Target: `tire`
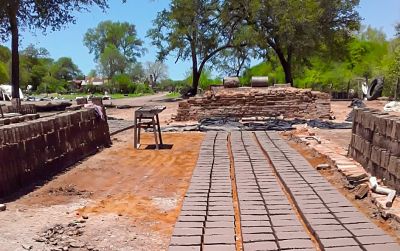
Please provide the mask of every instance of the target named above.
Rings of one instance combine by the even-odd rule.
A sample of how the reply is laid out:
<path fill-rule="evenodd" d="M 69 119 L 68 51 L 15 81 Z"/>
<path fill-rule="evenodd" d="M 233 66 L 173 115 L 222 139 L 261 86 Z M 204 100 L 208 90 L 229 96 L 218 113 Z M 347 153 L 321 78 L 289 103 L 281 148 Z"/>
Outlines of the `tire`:
<path fill-rule="evenodd" d="M 382 78 L 377 78 L 373 80 L 370 85 L 367 92 L 367 100 L 372 101 L 370 100 L 374 100 L 378 98 L 382 95 L 383 85 L 384 87 L 384 82 Z"/>

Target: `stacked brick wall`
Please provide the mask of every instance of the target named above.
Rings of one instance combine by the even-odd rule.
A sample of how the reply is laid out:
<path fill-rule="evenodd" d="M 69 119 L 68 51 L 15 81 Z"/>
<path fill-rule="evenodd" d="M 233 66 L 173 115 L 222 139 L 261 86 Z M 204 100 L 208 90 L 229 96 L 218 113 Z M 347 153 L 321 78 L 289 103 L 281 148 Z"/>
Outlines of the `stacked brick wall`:
<path fill-rule="evenodd" d="M 400 117 L 392 114 L 384 113 L 375 110 L 363 108 L 365 109 L 356 109 L 353 124 L 352 137 L 349 149 L 349 154 L 357 161 L 362 164 L 367 171 L 378 178 L 383 179 L 384 183 L 400 192 Z"/>
<path fill-rule="evenodd" d="M 175 119 L 179 121 L 196 120 L 209 117 L 233 117 L 238 118 L 258 116 L 272 117 L 282 115 L 287 118 L 307 118 L 311 119 L 322 118 L 329 118 L 330 114 L 330 94 L 313 91 L 307 89 L 285 88 L 267 87 L 269 88 L 245 88 L 215 88 L 205 93 L 203 97 L 196 97 L 180 102 L 177 115 Z"/>
<path fill-rule="evenodd" d="M 21 188 L 45 177 L 47 177 L 75 163 L 79 160 L 97 151 L 99 147 L 110 145 L 110 137 L 107 122 L 97 117 L 94 109 L 86 109 L 77 111 L 63 113 L 52 117 L 47 117 L 15 124 L 0 126 L 0 197 L 5 197 Z"/>
<path fill-rule="evenodd" d="M 22 104 L 18 110 L 16 107 L 10 105 L 8 106 L 2 106 L 1 108 L 3 112 L 4 113 L 19 113 L 24 115 L 27 114 L 35 114 L 37 113 L 36 106 L 33 104 Z"/>

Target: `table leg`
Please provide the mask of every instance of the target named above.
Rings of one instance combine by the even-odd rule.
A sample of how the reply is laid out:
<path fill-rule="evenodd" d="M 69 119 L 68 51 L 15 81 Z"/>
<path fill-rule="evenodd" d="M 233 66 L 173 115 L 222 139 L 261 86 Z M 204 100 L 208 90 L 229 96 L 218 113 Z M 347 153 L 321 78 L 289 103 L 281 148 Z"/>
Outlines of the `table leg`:
<path fill-rule="evenodd" d="M 156 125 L 154 117 L 152 119 L 153 129 L 155 140 L 156 145 L 156 149 L 159 150 L 158 138 Z"/>
<path fill-rule="evenodd" d="M 160 143 L 160 145 L 164 145 L 163 144 L 162 138 L 160 125 L 158 113 L 156 116 L 158 131 Z"/>
<path fill-rule="evenodd" d="M 139 149 L 141 142 L 140 144 L 141 140 L 141 117 L 139 117 L 138 120 L 139 125 L 138 128 L 138 141 L 137 139 L 138 143 L 138 147 Z"/>
<path fill-rule="evenodd" d="M 134 115 L 134 148 L 137 149 L 137 123 L 136 112 Z"/>

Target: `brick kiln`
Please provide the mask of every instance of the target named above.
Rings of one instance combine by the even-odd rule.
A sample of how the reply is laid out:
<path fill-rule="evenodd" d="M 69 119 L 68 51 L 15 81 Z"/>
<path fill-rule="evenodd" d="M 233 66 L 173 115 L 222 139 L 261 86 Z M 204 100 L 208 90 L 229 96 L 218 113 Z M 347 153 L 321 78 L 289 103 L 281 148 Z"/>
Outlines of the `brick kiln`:
<path fill-rule="evenodd" d="M 179 103 L 178 112 L 175 119 L 179 121 L 198 120 L 209 117 L 233 117 L 238 118 L 258 116 L 273 117 L 282 115 L 286 118 L 303 118 L 307 119 L 330 118 L 330 94 L 319 92 L 308 89 L 300 89 L 289 87 L 274 87 L 260 88 L 242 87 L 240 88 L 214 88 L 208 91 L 201 97 L 193 97 Z"/>

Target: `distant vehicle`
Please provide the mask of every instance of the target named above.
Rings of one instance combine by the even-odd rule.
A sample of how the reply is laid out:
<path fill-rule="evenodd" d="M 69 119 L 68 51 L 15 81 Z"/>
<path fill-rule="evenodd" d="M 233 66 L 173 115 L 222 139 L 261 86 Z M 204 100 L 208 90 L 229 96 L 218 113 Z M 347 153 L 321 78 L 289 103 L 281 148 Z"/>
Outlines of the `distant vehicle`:
<path fill-rule="evenodd" d="M 5 85 L 0 85 L 0 100 L 9 101 L 11 101 L 12 97 L 12 87 L 11 85 L 3 84 Z M 19 94 L 21 100 L 22 98 L 23 100 L 24 96 L 22 92 L 21 89 L 19 89 Z"/>

